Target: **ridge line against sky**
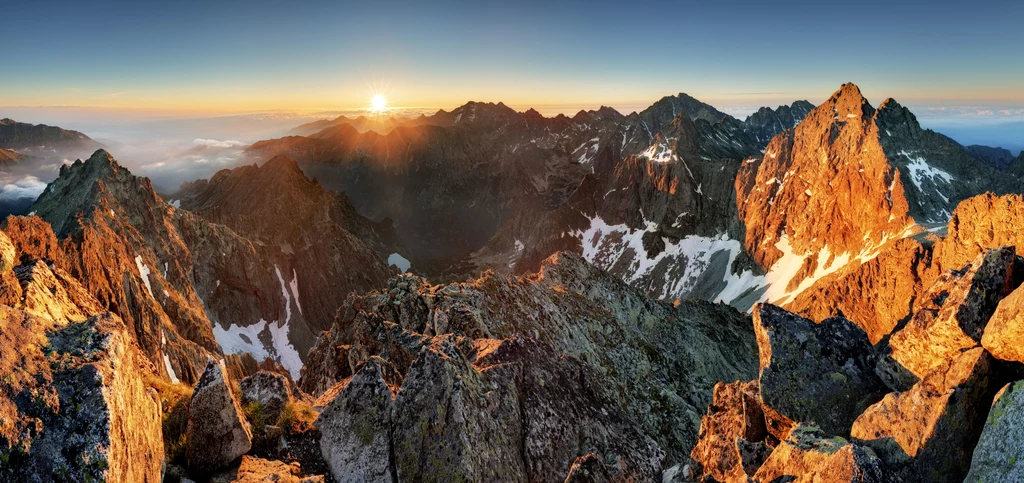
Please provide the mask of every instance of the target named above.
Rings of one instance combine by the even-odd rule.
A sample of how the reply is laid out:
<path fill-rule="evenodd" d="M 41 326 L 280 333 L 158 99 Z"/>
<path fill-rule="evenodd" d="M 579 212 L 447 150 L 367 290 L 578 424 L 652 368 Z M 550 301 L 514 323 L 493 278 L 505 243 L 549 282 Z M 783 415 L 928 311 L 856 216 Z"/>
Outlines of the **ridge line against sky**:
<path fill-rule="evenodd" d="M 91 108 L 225 114 L 283 109 L 348 110 L 365 105 L 373 94 L 384 94 L 395 104 L 452 108 L 469 100 L 503 102 L 518 109 L 572 105 L 571 111 L 609 105 L 628 112 L 681 90 L 728 112 L 736 106 L 776 106 L 804 98 L 818 103 L 844 82 L 855 81 L 874 104 L 889 96 L 911 106 L 982 106 L 996 110 L 1024 107 L 1024 33 L 1017 23 L 1024 15 L 1024 2 L 864 1 L 854 3 L 806 2 L 586 2 L 481 4 L 477 2 L 360 4 L 344 2 L 186 2 L 157 6 L 123 2 L 20 2 L 6 7 L 7 22 L 0 37 L 9 46 L 0 83 L 0 106 L 84 106 Z"/>

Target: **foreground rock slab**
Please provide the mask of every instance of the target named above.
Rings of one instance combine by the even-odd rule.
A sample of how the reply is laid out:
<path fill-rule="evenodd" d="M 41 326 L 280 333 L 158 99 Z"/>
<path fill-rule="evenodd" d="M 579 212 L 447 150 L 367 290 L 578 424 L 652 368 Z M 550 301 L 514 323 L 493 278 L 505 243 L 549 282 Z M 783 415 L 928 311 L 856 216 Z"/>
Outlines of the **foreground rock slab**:
<path fill-rule="evenodd" d="M 330 469 L 335 482 L 354 482 L 393 481 L 395 477 L 391 462 L 390 430 L 394 399 L 395 384 L 398 374 L 392 365 L 379 357 L 372 357 L 366 362 L 361 370 L 349 380 L 338 384 L 342 386 L 336 397 L 325 407 L 314 423 L 321 435 L 320 446 L 322 454 Z"/>
<path fill-rule="evenodd" d="M 827 319 L 818 324 L 769 304 L 760 304 L 753 309 L 754 327 L 759 349 L 761 398 L 764 403 L 794 421 L 813 421 L 827 434 L 848 436 L 850 426 L 863 409 L 882 398 L 886 391 L 884 385 L 874 372 L 874 353 L 866 333 L 852 322 L 840 317 Z"/>
<path fill-rule="evenodd" d="M 1024 381 L 1020 381 L 1004 386 L 993 403 L 979 441 L 974 450 L 970 470 L 964 482 L 1008 483 L 1024 481 Z"/>
<path fill-rule="evenodd" d="M 764 414 L 760 401 L 759 389 L 757 380 L 745 383 L 737 382 L 729 384 L 719 383 L 714 388 L 713 401 L 702 421 L 698 442 L 691 453 L 691 457 L 701 465 L 702 474 L 723 482 L 744 481 L 758 469 L 763 461 L 753 461 L 749 458 L 745 459 L 747 443 L 758 444 L 769 436 Z"/>
<path fill-rule="evenodd" d="M 766 482 L 786 481 L 791 482 L 829 482 L 872 483 L 895 482 L 899 480 L 887 474 L 882 461 L 869 450 L 840 438 L 829 438 L 819 428 L 812 426 L 798 426 L 790 433 L 790 437 L 778 445 L 754 476 L 755 481 Z"/>
<path fill-rule="evenodd" d="M 1024 287 L 1019 287 L 1001 301 L 990 319 L 981 340 L 982 346 L 998 359 L 1020 362 L 1024 362 Z"/>
<path fill-rule="evenodd" d="M 966 352 L 932 372 L 906 392 L 889 394 L 881 401 L 866 410 L 855 422 L 852 429 L 852 437 L 873 448 L 886 463 L 907 481 L 961 482 L 971 464 L 971 452 L 979 438 L 994 391 L 992 379 L 992 357 L 980 347 Z"/>
<path fill-rule="evenodd" d="M 303 476 L 301 469 L 298 465 L 284 463 L 280 461 L 267 460 L 246 455 L 241 458 L 238 468 L 218 474 L 210 478 L 210 483 L 266 483 L 270 482 L 283 483 L 325 483 L 324 475 L 308 476 Z"/>
<path fill-rule="evenodd" d="M 51 481 L 123 481 L 160 482 L 164 453 L 159 405 L 143 381 L 143 376 L 153 370 L 121 320 L 110 313 L 94 316 L 85 321 L 50 330 L 53 323 L 7 307 L 0 307 L 0 374 L 4 375 L 0 388 L 0 481 L 46 482 Z"/>
<path fill-rule="evenodd" d="M 963 351 L 980 345 L 989 320 L 1002 298 L 1011 293 L 1018 284 L 1017 256 L 1013 246 L 992 250 L 977 257 L 968 267 L 943 274 L 918 303 L 920 307 L 905 327 L 891 336 L 892 357 L 919 378 L 923 378 L 934 369 L 947 362 Z"/>
<path fill-rule="evenodd" d="M 226 371 L 220 363 L 209 361 L 195 389 L 189 404 L 186 438 L 186 457 L 190 472 L 200 475 L 207 474 L 227 466 L 251 449 L 252 441 L 252 434 L 229 384 Z"/>

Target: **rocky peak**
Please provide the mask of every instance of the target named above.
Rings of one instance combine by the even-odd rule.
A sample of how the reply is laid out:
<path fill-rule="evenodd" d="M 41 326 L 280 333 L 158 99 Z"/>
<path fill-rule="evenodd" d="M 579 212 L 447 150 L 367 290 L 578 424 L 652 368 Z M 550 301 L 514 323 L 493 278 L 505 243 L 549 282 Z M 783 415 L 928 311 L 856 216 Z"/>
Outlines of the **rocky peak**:
<path fill-rule="evenodd" d="M 845 83 L 822 105 L 828 106 L 836 115 L 840 121 L 856 118 L 865 119 L 869 119 L 874 112 L 874 110 L 862 94 L 858 86 L 852 83 Z"/>
<path fill-rule="evenodd" d="M 790 106 L 782 105 L 775 109 L 767 107 L 762 107 L 743 121 L 743 126 L 759 143 L 766 144 L 776 135 L 788 129 L 794 128 L 804 117 L 813 110 L 815 106 L 806 100 L 794 101 Z"/>
<path fill-rule="evenodd" d="M 651 132 L 656 132 L 669 123 L 680 114 L 684 114 L 692 120 L 703 119 L 713 123 L 716 123 L 729 116 L 710 105 L 702 102 L 684 93 L 680 93 L 676 96 L 666 96 L 639 113 L 640 118 Z"/>
<path fill-rule="evenodd" d="M 855 84 L 845 84 L 827 100 L 816 108 L 794 129 L 783 132 L 769 143 L 760 161 L 745 165 L 737 181 L 737 203 L 747 228 L 747 248 L 758 262 L 768 269 L 788 252 L 811 261 L 807 271 L 812 273 L 833 263 L 833 257 L 846 253 L 853 257 L 867 245 L 876 245 L 900 233 L 909 222 L 908 209 L 896 168 L 889 162 L 877 140 L 871 121 L 874 111 Z M 824 246 L 829 250 L 820 261 L 816 259 Z"/>

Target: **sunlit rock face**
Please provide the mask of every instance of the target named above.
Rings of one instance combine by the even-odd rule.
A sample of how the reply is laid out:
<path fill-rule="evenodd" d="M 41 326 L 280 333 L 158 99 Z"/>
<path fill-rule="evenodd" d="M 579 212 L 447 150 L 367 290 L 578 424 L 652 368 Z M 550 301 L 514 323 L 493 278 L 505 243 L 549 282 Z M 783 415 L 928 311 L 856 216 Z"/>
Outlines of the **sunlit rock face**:
<path fill-rule="evenodd" d="M 132 333 L 117 316 L 107 313 L 76 321 L 50 319 L 5 306 L 0 309 L 0 343 L 5 347 L 0 358 L 0 369 L 5 376 L 0 398 L 0 481 L 126 481 L 161 482 L 164 447 L 159 405 L 143 381 L 151 372 L 149 363 L 138 347 Z"/>
<path fill-rule="evenodd" d="M 334 302 L 351 292 L 379 287 L 391 272 L 373 247 L 385 250 L 376 226 L 352 212 L 341 198 L 335 199 L 304 177 L 291 161 L 283 159 L 264 168 L 222 173 L 205 191 L 195 190 L 191 199 L 200 207 L 221 213 L 245 234 L 172 205 L 157 197 L 148 179 L 135 177 L 101 149 L 88 160 L 63 167 L 60 174 L 33 206 L 34 216 L 8 219 L 6 228 L 20 253 L 50 259 L 54 277 L 64 274 L 81 282 L 84 291 L 128 321 L 141 347 L 161 373 L 172 380 L 195 382 L 209 357 L 220 358 L 220 354 L 250 354 L 258 361 L 270 358 L 297 378 L 306 352 L 318 331 L 329 326 L 336 307 Z M 45 286 L 49 276 L 41 266 L 18 275 L 35 279 Z M 262 205 L 239 195 L 235 190 L 248 192 L 246 186 L 262 194 Z M 281 189 L 275 198 L 263 183 L 275 178 L 281 182 Z M 231 209 L 245 205 L 253 208 L 255 215 L 246 217 Z M 280 230 L 266 228 L 275 218 L 281 219 Z"/>

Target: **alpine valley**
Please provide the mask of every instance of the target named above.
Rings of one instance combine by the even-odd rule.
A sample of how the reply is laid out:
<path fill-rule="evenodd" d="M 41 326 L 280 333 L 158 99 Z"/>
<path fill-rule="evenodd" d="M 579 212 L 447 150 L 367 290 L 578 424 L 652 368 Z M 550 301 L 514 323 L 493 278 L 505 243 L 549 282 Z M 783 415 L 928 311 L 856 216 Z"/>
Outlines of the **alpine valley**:
<path fill-rule="evenodd" d="M 626 115 L 608 107 L 552 117 L 481 101 L 419 117 L 344 116 L 293 126 L 277 137 L 246 145 L 237 165 L 164 193 L 117 161 L 117 151 L 78 131 L 0 120 L 0 167 L 30 170 L 76 152 L 35 199 L 10 207 L 0 233 L 0 481 L 673 482 L 1010 482 L 1024 478 L 1024 257 L 1024 153 L 959 142 L 921 126 L 915 114 L 891 97 L 873 106 L 855 84 L 844 84 L 817 107 L 806 100 L 757 110 L 743 121 L 681 92 Z"/>

